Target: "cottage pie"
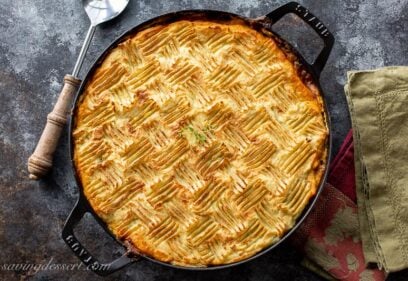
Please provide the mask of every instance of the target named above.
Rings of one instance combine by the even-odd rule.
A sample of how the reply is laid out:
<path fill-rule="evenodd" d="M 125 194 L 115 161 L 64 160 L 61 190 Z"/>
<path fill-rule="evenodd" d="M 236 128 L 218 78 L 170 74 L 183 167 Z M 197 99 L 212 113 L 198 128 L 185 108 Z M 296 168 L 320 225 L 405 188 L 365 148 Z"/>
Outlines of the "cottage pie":
<path fill-rule="evenodd" d="M 93 74 L 77 104 L 74 129 L 74 162 L 84 193 L 94 210 L 118 239 L 130 243 L 135 251 L 161 261 L 184 266 L 205 266 L 227 264 L 248 258 L 277 241 L 290 229 L 319 186 L 326 163 L 326 145 L 328 133 L 321 97 L 316 87 L 304 81 L 298 73 L 295 62 L 279 46 L 276 40 L 243 24 L 180 20 L 169 24 L 152 27 L 127 38 L 110 52 Z"/>

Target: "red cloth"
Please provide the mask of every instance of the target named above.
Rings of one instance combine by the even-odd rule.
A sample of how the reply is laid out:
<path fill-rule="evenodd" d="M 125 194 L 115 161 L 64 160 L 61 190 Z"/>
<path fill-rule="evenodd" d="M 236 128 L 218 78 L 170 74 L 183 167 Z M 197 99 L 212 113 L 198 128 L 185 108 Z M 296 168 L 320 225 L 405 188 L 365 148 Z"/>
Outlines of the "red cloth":
<path fill-rule="evenodd" d="M 345 139 L 338 153 L 331 163 L 329 168 L 329 172 L 327 182 L 329 183 L 339 190 L 354 202 L 356 203 L 356 190 L 355 177 L 354 154 L 353 137 L 352 130 L 350 130 Z"/>
<path fill-rule="evenodd" d="M 348 281 L 367 280 L 380 281 L 385 280 L 385 273 L 377 269 L 370 269 L 366 268 L 359 231 L 356 201 L 354 161 L 354 151 L 352 137 L 352 132 L 350 131 L 342 145 L 338 154 L 332 162 L 329 168 L 328 182 L 325 186 L 314 208 L 292 237 L 291 240 L 294 246 L 302 251 L 307 258 L 335 279 Z"/>

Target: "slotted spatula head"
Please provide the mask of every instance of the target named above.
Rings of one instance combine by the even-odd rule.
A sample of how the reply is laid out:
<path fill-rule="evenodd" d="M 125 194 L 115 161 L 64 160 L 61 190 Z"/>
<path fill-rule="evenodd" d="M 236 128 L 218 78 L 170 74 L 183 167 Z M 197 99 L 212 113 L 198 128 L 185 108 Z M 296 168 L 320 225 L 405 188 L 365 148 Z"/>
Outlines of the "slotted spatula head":
<path fill-rule="evenodd" d="M 94 26 L 112 19 L 119 15 L 126 7 L 128 4 L 129 0 L 83 0 L 84 8 L 91 22 L 91 25 Z"/>

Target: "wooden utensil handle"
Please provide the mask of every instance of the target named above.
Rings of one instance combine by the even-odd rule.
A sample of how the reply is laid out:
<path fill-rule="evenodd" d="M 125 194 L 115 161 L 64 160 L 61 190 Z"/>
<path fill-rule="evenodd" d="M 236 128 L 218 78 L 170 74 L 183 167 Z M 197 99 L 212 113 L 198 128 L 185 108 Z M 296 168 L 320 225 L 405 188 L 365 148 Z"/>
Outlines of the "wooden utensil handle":
<path fill-rule="evenodd" d="M 68 115 L 74 98 L 75 93 L 81 81 L 73 76 L 67 74 L 64 78 L 64 85 L 52 112 L 47 115 L 47 122 L 42 134 L 33 154 L 32 154 L 28 160 L 28 170 L 30 174 L 29 178 L 37 180 L 49 172 L 52 166 L 53 155 L 55 151 L 64 126 L 66 124 Z"/>

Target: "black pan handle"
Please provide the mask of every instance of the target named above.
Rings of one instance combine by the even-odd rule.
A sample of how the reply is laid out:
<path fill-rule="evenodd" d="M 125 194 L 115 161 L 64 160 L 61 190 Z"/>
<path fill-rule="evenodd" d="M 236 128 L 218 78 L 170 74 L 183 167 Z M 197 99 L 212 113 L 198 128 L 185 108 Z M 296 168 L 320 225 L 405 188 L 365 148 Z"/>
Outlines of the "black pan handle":
<path fill-rule="evenodd" d="M 328 59 L 334 43 L 334 37 L 324 24 L 315 16 L 297 2 L 289 2 L 266 15 L 272 22 L 273 25 L 275 23 L 280 19 L 286 14 L 293 13 L 300 17 L 305 23 L 312 27 L 324 42 L 324 46 L 322 50 L 314 62 L 310 66 L 314 71 L 318 78 L 319 77 Z"/>
<path fill-rule="evenodd" d="M 103 264 L 101 263 L 88 251 L 82 245 L 76 237 L 73 231 L 74 228 L 83 217 L 85 213 L 89 212 L 86 206 L 86 202 L 81 198 L 80 198 L 71 212 L 63 228 L 62 233 L 62 237 L 65 242 L 79 259 L 84 263 L 89 270 L 91 270 L 99 275 L 104 276 L 108 275 L 122 268 L 127 265 L 136 261 L 141 257 L 133 254 L 131 256 L 127 253 L 123 254 L 123 255 L 112 262 Z"/>

